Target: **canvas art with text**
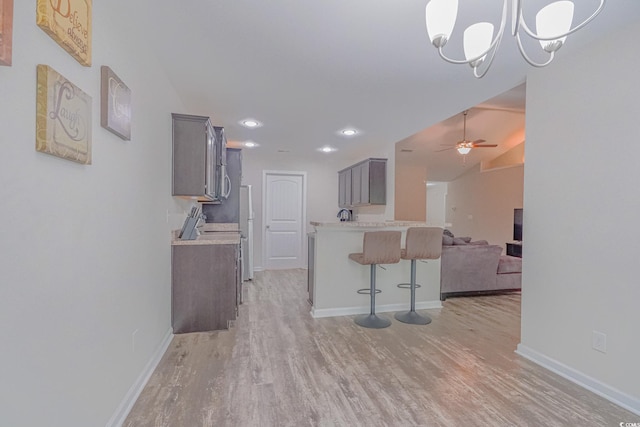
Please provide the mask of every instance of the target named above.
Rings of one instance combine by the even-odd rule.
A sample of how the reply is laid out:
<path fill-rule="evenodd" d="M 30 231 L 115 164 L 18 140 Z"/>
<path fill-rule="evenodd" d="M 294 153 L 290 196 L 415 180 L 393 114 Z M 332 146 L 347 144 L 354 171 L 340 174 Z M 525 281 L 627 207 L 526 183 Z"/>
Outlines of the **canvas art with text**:
<path fill-rule="evenodd" d="M 101 66 L 101 126 L 123 139 L 127 141 L 131 139 L 131 91 L 117 75 L 107 66 Z"/>
<path fill-rule="evenodd" d="M 81 64 L 85 66 L 91 66 L 91 42 L 92 20 L 92 0 L 37 0 L 37 25 L 42 29 Z"/>
<path fill-rule="evenodd" d="M 47 65 L 37 65 L 36 147 L 37 151 L 49 154 L 84 164 L 91 164 L 91 106 L 92 98 L 64 77 Z"/>
<path fill-rule="evenodd" d="M 9 66 L 12 64 L 12 44 L 13 22 L 13 0 L 0 0 L 0 65 Z"/>

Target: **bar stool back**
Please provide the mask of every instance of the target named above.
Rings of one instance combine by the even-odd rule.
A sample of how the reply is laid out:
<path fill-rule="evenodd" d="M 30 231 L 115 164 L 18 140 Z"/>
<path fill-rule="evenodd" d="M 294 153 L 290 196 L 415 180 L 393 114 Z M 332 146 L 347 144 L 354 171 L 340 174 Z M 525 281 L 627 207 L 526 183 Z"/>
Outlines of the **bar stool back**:
<path fill-rule="evenodd" d="M 384 328 L 390 326 L 391 322 L 386 318 L 375 315 L 375 294 L 382 292 L 376 288 L 376 265 L 381 264 L 390 264 L 399 262 L 401 253 L 401 231 L 376 231 L 374 232 L 365 232 L 363 240 L 363 253 L 349 253 L 350 259 L 362 265 L 370 265 L 370 289 L 358 289 L 358 293 L 370 295 L 370 313 L 365 315 L 360 315 L 355 318 L 355 323 L 361 326 L 369 328 Z"/>
<path fill-rule="evenodd" d="M 398 287 L 403 288 L 409 288 L 411 291 L 411 304 L 409 312 L 400 313 L 396 313 L 394 317 L 398 320 L 404 323 L 426 325 L 432 321 L 428 316 L 422 316 L 415 311 L 415 289 L 421 287 L 416 282 L 416 260 L 421 260 L 436 259 L 440 258 L 442 251 L 442 228 L 434 227 L 411 227 L 406 231 L 405 248 L 401 253 L 401 258 L 407 260 L 411 260 L 411 279 L 410 283 L 399 284 Z"/>

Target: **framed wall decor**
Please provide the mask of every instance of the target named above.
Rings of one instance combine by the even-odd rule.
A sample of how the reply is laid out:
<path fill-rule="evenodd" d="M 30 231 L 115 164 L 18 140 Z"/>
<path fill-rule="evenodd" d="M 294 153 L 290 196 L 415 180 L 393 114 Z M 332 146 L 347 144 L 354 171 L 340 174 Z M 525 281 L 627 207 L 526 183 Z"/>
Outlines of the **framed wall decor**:
<path fill-rule="evenodd" d="M 13 18 L 13 0 L 0 0 L 0 65 L 10 66 L 12 62 L 12 40 Z"/>
<path fill-rule="evenodd" d="M 92 100 L 90 96 L 85 93 L 49 66 L 45 65 L 37 65 L 36 151 L 53 155 L 84 164 L 91 164 L 91 146 Z"/>
<path fill-rule="evenodd" d="M 81 64 L 85 66 L 91 66 L 92 0 L 37 0 L 37 25 L 42 29 Z"/>
<path fill-rule="evenodd" d="M 113 71 L 109 66 L 101 66 L 101 126 L 123 139 L 127 141 L 131 139 L 131 91 Z"/>

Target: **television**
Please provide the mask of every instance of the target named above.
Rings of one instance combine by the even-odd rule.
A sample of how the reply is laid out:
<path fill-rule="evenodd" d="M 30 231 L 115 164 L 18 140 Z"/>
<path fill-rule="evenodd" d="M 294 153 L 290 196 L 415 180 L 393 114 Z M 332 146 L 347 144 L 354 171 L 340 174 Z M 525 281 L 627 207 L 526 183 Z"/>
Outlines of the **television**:
<path fill-rule="evenodd" d="M 523 208 L 515 208 L 514 211 L 513 235 L 513 241 L 522 241 L 523 218 Z"/>

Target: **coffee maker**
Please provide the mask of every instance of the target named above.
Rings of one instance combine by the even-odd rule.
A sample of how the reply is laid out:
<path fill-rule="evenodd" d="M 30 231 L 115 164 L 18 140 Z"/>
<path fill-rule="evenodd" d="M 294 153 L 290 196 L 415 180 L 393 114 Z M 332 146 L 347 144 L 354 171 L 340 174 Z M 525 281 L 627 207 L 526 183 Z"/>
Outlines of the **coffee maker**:
<path fill-rule="evenodd" d="M 338 212 L 337 216 L 340 220 L 341 222 L 348 221 L 352 221 L 352 211 L 348 209 L 342 209 Z"/>

